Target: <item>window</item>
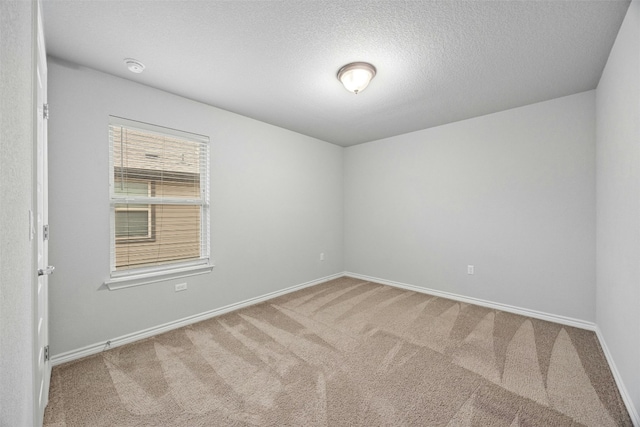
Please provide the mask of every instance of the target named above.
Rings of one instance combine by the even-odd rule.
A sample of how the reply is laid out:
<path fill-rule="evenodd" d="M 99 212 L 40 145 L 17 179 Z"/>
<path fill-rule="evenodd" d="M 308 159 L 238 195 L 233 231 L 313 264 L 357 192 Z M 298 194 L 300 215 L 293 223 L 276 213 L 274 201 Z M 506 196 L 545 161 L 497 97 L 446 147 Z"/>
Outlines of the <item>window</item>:
<path fill-rule="evenodd" d="M 110 116 L 109 132 L 110 156 L 111 278 L 117 278 L 132 276 L 144 277 L 201 267 L 209 265 L 209 141 L 207 137 Z"/>
<path fill-rule="evenodd" d="M 130 204 L 125 207 L 117 207 L 115 210 L 115 233 L 116 243 L 125 241 L 129 242 L 136 241 L 149 241 L 155 238 L 155 206 L 148 204 Z M 115 184 L 114 191 L 116 195 L 136 195 L 146 197 L 151 196 L 150 188 L 152 183 L 148 181 L 124 181 L 116 179 Z"/>

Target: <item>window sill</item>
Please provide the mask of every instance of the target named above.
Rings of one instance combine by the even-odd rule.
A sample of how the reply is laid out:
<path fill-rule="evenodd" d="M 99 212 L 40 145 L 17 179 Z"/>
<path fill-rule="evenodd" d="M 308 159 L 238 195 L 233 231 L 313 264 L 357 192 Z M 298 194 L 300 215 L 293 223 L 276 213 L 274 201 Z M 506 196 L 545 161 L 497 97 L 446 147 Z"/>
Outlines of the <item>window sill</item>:
<path fill-rule="evenodd" d="M 111 278 L 103 283 L 110 291 L 139 286 L 175 279 L 210 273 L 216 265 L 211 264 L 197 265 L 147 272 Z"/>

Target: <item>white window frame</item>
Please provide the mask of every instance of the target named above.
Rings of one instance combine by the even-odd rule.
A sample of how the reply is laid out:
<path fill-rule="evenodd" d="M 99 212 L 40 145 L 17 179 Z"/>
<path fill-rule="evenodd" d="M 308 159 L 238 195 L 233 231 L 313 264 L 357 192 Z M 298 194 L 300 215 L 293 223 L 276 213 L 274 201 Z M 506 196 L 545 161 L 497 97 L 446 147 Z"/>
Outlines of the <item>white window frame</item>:
<path fill-rule="evenodd" d="M 210 252 L 210 180 L 209 137 L 201 135 L 113 116 L 109 116 L 109 125 L 121 126 L 129 129 L 184 139 L 201 143 L 201 149 L 205 150 L 205 155 L 200 157 L 202 161 L 200 167 L 200 187 L 201 195 L 200 199 L 181 199 L 177 200 L 165 198 L 161 201 L 165 204 L 196 205 L 201 206 L 200 228 L 200 258 L 196 260 L 179 261 L 161 265 L 120 270 L 116 270 L 115 251 L 116 240 L 115 233 L 115 205 L 132 200 L 126 196 L 115 194 L 114 187 L 113 138 L 109 135 L 109 181 L 110 215 L 110 277 L 103 283 L 109 290 L 113 290 L 155 283 L 161 281 L 208 273 L 212 270 L 214 266 Z M 145 203 L 145 198 L 135 198 L 141 204 Z M 149 197 L 149 202 L 158 200 Z"/>

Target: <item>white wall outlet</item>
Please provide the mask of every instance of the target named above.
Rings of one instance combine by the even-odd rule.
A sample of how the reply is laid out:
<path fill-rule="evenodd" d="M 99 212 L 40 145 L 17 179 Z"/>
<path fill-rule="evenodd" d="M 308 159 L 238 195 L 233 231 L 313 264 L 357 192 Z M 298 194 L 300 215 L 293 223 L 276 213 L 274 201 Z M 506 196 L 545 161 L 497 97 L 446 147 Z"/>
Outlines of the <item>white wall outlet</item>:
<path fill-rule="evenodd" d="M 177 292 L 187 290 L 187 283 L 180 283 L 175 285 L 175 292 Z"/>
<path fill-rule="evenodd" d="M 320 253 L 320 261 L 324 261 L 325 259 L 325 255 L 324 253 Z"/>
<path fill-rule="evenodd" d="M 468 265 L 467 268 L 467 274 L 469 275 L 473 275 L 474 273 L 474 266 L 472 265 Z"/>

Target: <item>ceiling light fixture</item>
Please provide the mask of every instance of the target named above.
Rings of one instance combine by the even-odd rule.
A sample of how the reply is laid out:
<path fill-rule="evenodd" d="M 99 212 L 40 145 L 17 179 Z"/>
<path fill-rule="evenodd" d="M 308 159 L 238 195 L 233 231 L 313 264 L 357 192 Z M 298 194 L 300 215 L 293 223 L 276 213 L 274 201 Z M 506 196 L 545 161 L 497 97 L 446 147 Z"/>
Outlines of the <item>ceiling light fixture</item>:
<path fill-rule="evenodd" d="M 355 62 L 343 66 L 338 72 L 337 77 L 342 83 L 347 90 L 356 94 L 365 89 L 376 74 L 376 68 L 371 64 L 364 62 Z"/>
<path fill-rule="evenodd" d="M 134 73 L 142 73 L 145 68 L 144 64 L 134 59 L 130 58 L 125 58 L 124 62 L 129 70 Z"/>

